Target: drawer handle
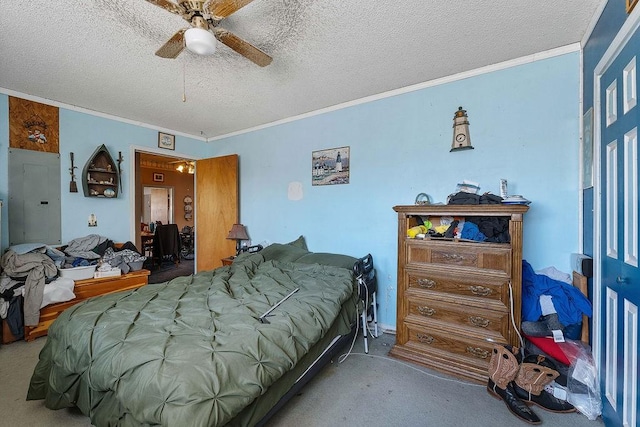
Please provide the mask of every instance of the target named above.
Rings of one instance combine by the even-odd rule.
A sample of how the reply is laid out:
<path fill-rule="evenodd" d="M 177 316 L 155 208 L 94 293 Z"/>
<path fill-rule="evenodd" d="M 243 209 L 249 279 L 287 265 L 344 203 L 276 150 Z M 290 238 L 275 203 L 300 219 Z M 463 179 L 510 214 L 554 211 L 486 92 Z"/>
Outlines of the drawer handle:
<path fill-rule="evenodd" d="M 426 316 L 431 316 L 435 314 L 436 312 L 436 310 L 432 308 L 425 306 L 418 306 L 418 310 L 421 315 Z"/>
<path fill-rule="evenodd" d="M 421 343 L 432 344 L 434 340 L 434 338 L 435 337 L 424 334 L 418 333 L 416 335 L 417 338 Z"/>
<path fill-rule="evenodd" d="M 489 356 L 490 352 L 481 348 L 467 347 L 466 350 L 474 356 L 478 358 L 485 359 Z"/>
<path fill-rule="evenodd" d="M 470 315 L 469 320 L 474 326 L 485 328 L 489 326 L 490 322 L 490 320 L 477 316 L 471 316 Z"/>
<path fill-rule="evenodd" d="M 444 259 L 453 261 L 457 262 L 461 261 L 465 259 L 465 257 L 457 254 L 453 254 L 445 253 L 441 255 Z"/>
<path fill-rule="evenodd" d="M 473 294 L 479 296 L 487 296 L 492 294 L 492 290 L 489 288 L 481 286 L 470 286 L 470 289 Z"/>
<path fill-rule="evenodd" d="M 434 280 L 421 278 L 419 279 L 418 280 L 418 285 L 423 288 L 433 288 L 436 286 L 436 282 Z"/>

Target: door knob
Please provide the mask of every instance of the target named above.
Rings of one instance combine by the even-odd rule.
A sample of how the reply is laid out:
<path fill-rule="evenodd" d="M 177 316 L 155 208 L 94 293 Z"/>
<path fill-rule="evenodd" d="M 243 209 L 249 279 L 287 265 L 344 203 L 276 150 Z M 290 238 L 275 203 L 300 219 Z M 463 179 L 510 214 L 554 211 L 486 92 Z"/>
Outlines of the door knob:
<path fill-rule="evenodd" d="M 627 278 L 619 276 L 616 278 L 616 282 L 619 284 L 622 284 L 627 283 Z"/>

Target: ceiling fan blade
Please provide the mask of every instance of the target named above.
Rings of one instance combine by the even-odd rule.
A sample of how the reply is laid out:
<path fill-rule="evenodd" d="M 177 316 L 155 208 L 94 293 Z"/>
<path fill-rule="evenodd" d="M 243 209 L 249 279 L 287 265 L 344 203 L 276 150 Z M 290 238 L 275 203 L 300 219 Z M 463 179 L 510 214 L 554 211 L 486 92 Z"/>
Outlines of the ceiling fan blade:
<path fill-rule="evenodd" d="M 181 53 L 185 46 L 184 38 L 184 34 L 187 29 L 182 29 L 176 33 L 160 48 L 156 51 L 156 55 L 163 58 L 174 59 Z"/>
<path fill-rule="evenodd" d="M 167 10 L 173 13 L 181 15 L 186 13 L 186 10 L 180 5 L 172 2 L 168 0 L 145 0 L 148 2 L 155 5 Z"/>
<path fill-rule="evenodd" d="M 256 47 L 234 35 L 234 34 L 226 30 L 217 27 L 213 29 L 215 37 L 221 42 L 261 67 L 267 66 L 272 62 L 272 58 L 267 54 Z"/>
<path fill-rule="evenodd" d="M 205 12 L 211 14 L 215 19 L 219 20 L 228 16 L 232 14 L 241 8 L 252 2 L 254 0 L 211 0 L 205 7 Z"/>

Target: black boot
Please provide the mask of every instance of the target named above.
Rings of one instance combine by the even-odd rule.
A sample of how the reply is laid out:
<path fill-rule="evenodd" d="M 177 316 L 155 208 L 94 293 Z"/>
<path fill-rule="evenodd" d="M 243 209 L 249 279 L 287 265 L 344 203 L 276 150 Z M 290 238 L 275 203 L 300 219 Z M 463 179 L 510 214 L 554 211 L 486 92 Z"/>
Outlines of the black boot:
<path fill-rule="evenodd" d="M 530 404 L 535 404 L 546 410 L 553 412 L 566 413 L 576 411 L 575 407 L 566 401 L 557 398 L 543 388 L 551 382 L 559 375 L 552 361 L 541 355 L 529 355 L 523 361 L 513 385 L 515 393 L 521 400 Z"/>
<path fill-rule="evenodd" d="M 527 423 L 534 424 L 540 424 L 541 420 L 516 394 L 513 382 L 519 370 L 519 363 L 509 347 L 499 345 L 495 345 L 492 354 L 489 366 L 489 378 L 487 386 L 488 393 L 494 397 L 503 400 L 510 411 L 516 416 Z"/>

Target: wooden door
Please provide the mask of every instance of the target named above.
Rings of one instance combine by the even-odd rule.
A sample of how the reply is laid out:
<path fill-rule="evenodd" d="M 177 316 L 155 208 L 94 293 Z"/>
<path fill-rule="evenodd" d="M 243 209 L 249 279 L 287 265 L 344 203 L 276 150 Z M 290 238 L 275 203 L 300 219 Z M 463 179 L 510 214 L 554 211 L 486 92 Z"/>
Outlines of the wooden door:
<path fill-rule="evenodd" d="M 637 54 L 640 50 L 640 29 L 626 41 L 602 74 L 600 84 L 600 113 L 599 117 L 600 139 L 600 185 L 601 191 L 600 220 L 602 235 L 600 242 L 601 264 L 601 279 L 600 283 L 602 299 L 600 324 L 603 350 L 600 367 L 603 398 L 603 415 L 606 425 L 637 426 L 637 406 L 639 401 L 638 384 L 638 306 L 640 302 L 640 272 L 638 256 L 638 187 L 638 126 L 640 114 L 637 98 L 638 79 L 636 70 Z"/>
<path fill-rule="evenodd" d="M 221 157 L 200 160 L 196 161 L 196 179 L 195 218 L 196 272 L 213 269 L 222 265 L 221 259 L 235 254 L 235 241 L 226 238 L 233 224 L 239 221 L 239 212 L 238 155 L 229 155 Z"/>

